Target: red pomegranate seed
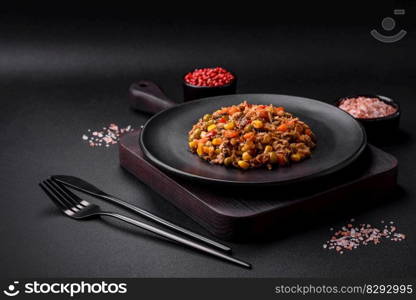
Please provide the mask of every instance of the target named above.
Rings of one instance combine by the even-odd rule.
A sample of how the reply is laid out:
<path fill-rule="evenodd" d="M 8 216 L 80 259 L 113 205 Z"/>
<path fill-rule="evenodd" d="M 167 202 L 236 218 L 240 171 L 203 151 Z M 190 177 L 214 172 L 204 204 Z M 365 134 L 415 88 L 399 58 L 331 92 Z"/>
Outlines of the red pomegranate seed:
<path fill-rule="evenodd" d="M 197 86 L 201 86 L 212 87 L 221 86 L 229 84 L 234 79 L 234 75 L 225 69 L 221 67 L 214 68 L 208 68 L 196 69 L 192 72 L 187 73 L 184 78 L 186 83 Z"/>

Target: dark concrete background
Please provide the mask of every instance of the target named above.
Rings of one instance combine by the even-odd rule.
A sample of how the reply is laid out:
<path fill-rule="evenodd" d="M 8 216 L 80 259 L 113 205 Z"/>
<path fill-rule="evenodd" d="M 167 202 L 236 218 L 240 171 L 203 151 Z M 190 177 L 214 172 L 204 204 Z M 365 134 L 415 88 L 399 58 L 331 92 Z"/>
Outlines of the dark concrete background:
<path fill-rule="evenodd" d="M 392 15 L 395 2 L 390 2 L 375 9 L 358 6 L 318 8 L 312 11 L 310 6 L 296 10 L 286 7 L 273 11 L 259 7 L 251 12 L 210 15 L 210 11 L 200 14 L 146 14 L 144 8 L 137 10 L 107 8 L 104 13 L 65 7 L 60 13 L 27 9 L 2 10 L 0 33 L 0 100 L 1 104 L 0 167 L 1 171 L 0 234 L 2 238 L 0 261 L 3 277 L 336 277 L 411 277 L 416 275 L 414 226 L 415 204 L 415 147 L 415 39 L 411 5 L 404 17 L 397 17 L 397 28 L 407 29 L 408 35 L 396 44 L 383 44 L 373 39 L 368 31 L 380 27 L 381 18 Z M 286 237 L 260 243 L 231 244 L 237 256 L 251 262 L 255 269 L 247 271 L 170 243 L 117 222 L 79 222 L 63 217 L 36 185 L 51 174 L 72 174 L 88 180 L 107 191 L 182 225 L 205 234 L 204 230 L 175 208 L 121 169 L 118 164 L 117 147 L 90 149 L 80 138 L 87 129 L 99 128 L 113 122 L 123 126 L 139 127 L 149 116 L 128 110 L 127 91 L 130 82 L 141 79 L 150 79 L 159 83 L 174 100 L 181 101 L 181 75 L 194 67 L 220 65 L 234 70 L 239 77 L 238 91 L 243 93 L 256 92 L 289 94 L 308 97 L 330 102 L 342 96 L 358 93 L 379 93 L 400 101 L 403 111 L 401 138 L 381 147 L 398 158 L 400 165 L 399 177 L 400 191 L 383 203 L 365 211 L 357 207 L 351 215 L 359 222 L 376 224 L 382 219 L 395 221 L 400 231 L 409 237 L 402 243 L 384 242 L 378 246 L 367 246 L 342 255 L 322 250 L 322 245 L 330 236 L 329 228 L 344 225 L 349 219 L 335 219 L 330 216 L 316 216 L 322 225 L 300 224 L 304 229 Z"/>

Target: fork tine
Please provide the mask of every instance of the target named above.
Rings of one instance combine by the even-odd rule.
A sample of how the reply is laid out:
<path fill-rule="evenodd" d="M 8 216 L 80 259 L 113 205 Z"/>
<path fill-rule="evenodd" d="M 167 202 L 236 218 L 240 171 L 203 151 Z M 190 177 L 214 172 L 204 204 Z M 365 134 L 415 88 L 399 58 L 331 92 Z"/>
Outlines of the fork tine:
<path fill-rule="evenodd" d="M 63 197 L 68 201 L 74 206 L 78 208 L 78 209 L 82 209 L 83 207 L 81 204 L 82 199 L 77 196 L 69 191 L 65 188 L 57 183 L 50 179 L 45 180 L 54 187 L 61 195 Z"/>
<path fill-rule="evenodd" d="M 62 210 L 67 210 L 68 208 L 62 201 L 53 195 L 51 191 L 49 191 L 49 190 L 44 183 L 40 182 L 39 185 L 41 188 L 47 195 L 52 201 L 53 202 L 54 202 L 56 206 Z"/>
<path fill-rule="evenodd" d="M 59 182 L 51 177 L 50 180 L 55 183 L 55 184 L 61 188 L 61 190 L 65 192 L 70 198 L 75 199 L 83 206 L 87 206 L 91 204 L 87 201 L 83 199 L 82 199 L 78 196 L 72 192 L 71 192 L 69 188 L 68 188 L 63 184 Z"/>
<path fill-rule="evenodd" d="M 59 191 L 46 180 L 47 181 L 43 181 L 44 184 L 47 188 L 48 186 L 49 191 L 55 195 L 60 201 L 62 203 L 69 209 L 75 211 L 75 212 L 79 210 L 77 207 L 76 207 L 64 197 L 62 195 Z"/>

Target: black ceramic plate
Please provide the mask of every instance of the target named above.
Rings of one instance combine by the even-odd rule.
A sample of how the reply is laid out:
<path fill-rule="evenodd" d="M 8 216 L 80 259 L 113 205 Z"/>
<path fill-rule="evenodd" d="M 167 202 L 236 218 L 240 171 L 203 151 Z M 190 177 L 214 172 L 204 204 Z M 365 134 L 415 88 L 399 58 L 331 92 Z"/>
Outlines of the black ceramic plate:
<path fill-rule="evenodd" d="M 346 166 L 355 160 L 366 146 L 366 137 L 365 132 L 361 126 L 353 117 L 332 105 L 318 101 L 305 98 L 284 95 L 262 94 L 239 94 L 207 98 L 175 106 L 159 113 L 148 120 L 143 129 L 140 139 L 140 144 L 147 159 L 160 168 L 169 172 L 192 179 L 215 183 L 256 185 L 269 184 L 286 184 L 315 178 L 332 173 Z M 188 132 L 199 118 L 222 107 L 240 103 L 245 100 L 253 104 L 271 104 L 284 107 L 288 111 L 307 123 L 315 134 L 317 138 L 317 146 L 312 153 L 312 157 L 304 161 L 286 167 L 276 168 L 270 171 L 265 168 L 244 171 L 234 168 L 227 168 L 223 166 L 210 164 L 188 150 Z"/>

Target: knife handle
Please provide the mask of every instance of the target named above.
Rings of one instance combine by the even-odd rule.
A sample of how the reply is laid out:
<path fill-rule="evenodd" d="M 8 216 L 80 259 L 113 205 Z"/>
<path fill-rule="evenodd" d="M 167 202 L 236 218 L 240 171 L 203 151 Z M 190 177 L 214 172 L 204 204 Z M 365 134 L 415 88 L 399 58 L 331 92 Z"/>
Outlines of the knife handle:
<path fill-rule="evenodd" d="M 99 215 L 109 216 L 117 219 L 122 220 L 128 223 L 141 228 L 178 243 L 195 249 L 214 256 L 233 263 L 246 268 L 251 269 L 251 264 L 218 251 L 182 237 L 173 234 L 160 229 L 156 227 L 150 225 L 116 213 L 106 212 L 100 212 Z"/>
<path fill-rule="evenodd" d="M 151 114 L 155 114 L 166 109 L 178 104 L 168 98 L 159 86 L 155 83 L 151 81 L 146 80 L 142 80 L 132 84 L 129 89 L 129 95 L 130 107 L 136 110 L 147 113 Z"/>

